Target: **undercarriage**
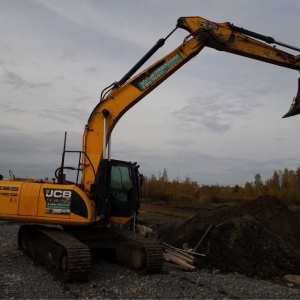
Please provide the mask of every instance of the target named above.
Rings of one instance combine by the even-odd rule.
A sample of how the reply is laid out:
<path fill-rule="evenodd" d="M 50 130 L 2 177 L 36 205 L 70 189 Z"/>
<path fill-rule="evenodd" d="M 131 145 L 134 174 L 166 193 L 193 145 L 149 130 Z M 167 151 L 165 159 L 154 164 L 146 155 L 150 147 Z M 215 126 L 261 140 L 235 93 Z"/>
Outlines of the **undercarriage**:
<path fill-rule="evenodd" d="M 50 227 L 38 225 L 22 225 L 19 230 L 18 239 L 18 245 L 31 259 L 41 264 L 54 274 L 57 278 L 64 282 L 75 282 L 88 280 L 91 265 L 92 257 L 91 251 L 104 250 L 100 253 L 107 253 L 118 262 L 140 271 L 147 273 L 159 273 L 162 271 L 163 259 L 161 246 L 158 242 L 138 236 L 131 231 L 127 230 L 103 227 L 73 228 L 63 229 L 59 227 Z"/>

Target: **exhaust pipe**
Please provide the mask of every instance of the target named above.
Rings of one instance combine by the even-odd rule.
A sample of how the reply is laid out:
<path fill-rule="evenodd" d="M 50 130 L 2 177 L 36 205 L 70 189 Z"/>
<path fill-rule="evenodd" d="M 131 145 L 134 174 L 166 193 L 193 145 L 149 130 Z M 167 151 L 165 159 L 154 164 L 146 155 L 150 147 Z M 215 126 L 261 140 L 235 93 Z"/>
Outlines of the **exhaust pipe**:
<path fill-rule="evenodd" d="M 282 118 L 285 118 L 300 114 L 300 77 L 298 80 L 298 91 L 296 96 L 293 100 L 291 106 L 289 110 Z"/>

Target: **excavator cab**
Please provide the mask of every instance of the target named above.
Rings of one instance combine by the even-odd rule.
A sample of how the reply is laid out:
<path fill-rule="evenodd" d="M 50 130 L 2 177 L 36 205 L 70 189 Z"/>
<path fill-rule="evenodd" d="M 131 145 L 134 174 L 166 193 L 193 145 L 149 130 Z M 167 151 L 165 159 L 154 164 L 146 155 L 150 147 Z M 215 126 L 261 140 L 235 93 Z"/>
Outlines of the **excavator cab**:
<path fill-rule="evenodd" d="M 91 190 L 99 213 L 103 215 L 108 219 L 117 217 L 130 218 L 138 211 L 140 204 L 140 175 L 138 171 L 139 166 L 135 163 L 128 162 L 117 160 L 111 160 L 103 159 L 100 165 L 100 171 L 98 184 L 93 184 Z"/>
<path fill-rule="evenodd" d="M 282 118 L 286 118 L 292 116 L 300 114 L 300 77 L 298 80 L 298 91 L 296 96 L 293 100 L 291 106 L 289 110 Z"/>
<path fill-rule="evenodd" d="M 129 163 L 121 161 L 112 161 L 111 165 L 110 174 L 110 194 L 111 212 L 111 216 L 115 216 L 126 217 L 133 216 L 135 212 L 137 212 L 139 205 L 139 196 L 138 171 L 134 164 Z"/>

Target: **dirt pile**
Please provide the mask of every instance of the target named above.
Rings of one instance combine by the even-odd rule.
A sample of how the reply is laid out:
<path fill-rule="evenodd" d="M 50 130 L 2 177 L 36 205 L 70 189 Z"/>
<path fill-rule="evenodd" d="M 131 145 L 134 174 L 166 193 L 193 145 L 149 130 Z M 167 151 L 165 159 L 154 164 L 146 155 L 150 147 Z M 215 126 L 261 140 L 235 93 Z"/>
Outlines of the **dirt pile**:
<path fill-rule="evenodd" d="M 184 243 L 188 243 L 189 248 L 194 248 L 209 226 L 214 225 L 200 246 L 198 252 L 207 254 L 205 261 L 200 261 L 200 265 L 219 269 L 224 272 L 236 272 L 250 276 L 257 276 L 262 278 L 281 277 L 287 274 L 300 274 L 300 222 L 298 217 L 276 198 L 267 196 L 232 207 L 223 207 L 212 210 L 203 210 L 179 227 L 176 234 L 170 240 L 171 243 L 181 248 Z"/>

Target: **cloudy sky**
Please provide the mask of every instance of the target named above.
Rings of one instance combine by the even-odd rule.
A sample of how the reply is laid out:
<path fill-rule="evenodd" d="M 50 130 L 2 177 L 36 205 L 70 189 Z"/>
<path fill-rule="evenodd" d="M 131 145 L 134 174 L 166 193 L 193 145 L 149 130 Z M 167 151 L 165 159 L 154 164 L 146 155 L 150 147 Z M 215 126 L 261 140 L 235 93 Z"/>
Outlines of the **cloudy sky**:
<path fill-rule="evenodd" d="M 60 165 L 64 134 L 68 131 L 67 150 L 80 150 L 83 130 L 90 114 L 97 103 L 102 89 L 121 78 L 159 39 L 167 36 L 175 26 L 178 18 L 182 16 L 199 16 L 218 23 L 227 22 L 272 37 L 279 41 L 300 47 L 300 0 L 209 0 L 63 0 L 0 0 L 0 172 L 7 180 L 10 169 L 19 177 L 52 178 L 55 169 Z M 299 72 L 210 49 L 204 49 L 201 53 L 135 106 L 120 121 L 112 134 L 112 156 L 117 159 L 136 161 L 141 165 L 141 171 L 145 176 L 156 175 L 166 167 L 170 179 L 184 180 L 187 176 L 201 184 L 241 184 L 253 181 L 255 173 L 260 173 L 263 180 L 270 178 L 274 170 L 296 169 L 300 164 L 299 116 L 282 119 L 296 94 Z M 179 45 L 187 34 L 184 30 L 177 30 L 145 67 L 162 57 Z M 292 50 L 286 51 L 295 54 Z"/>

